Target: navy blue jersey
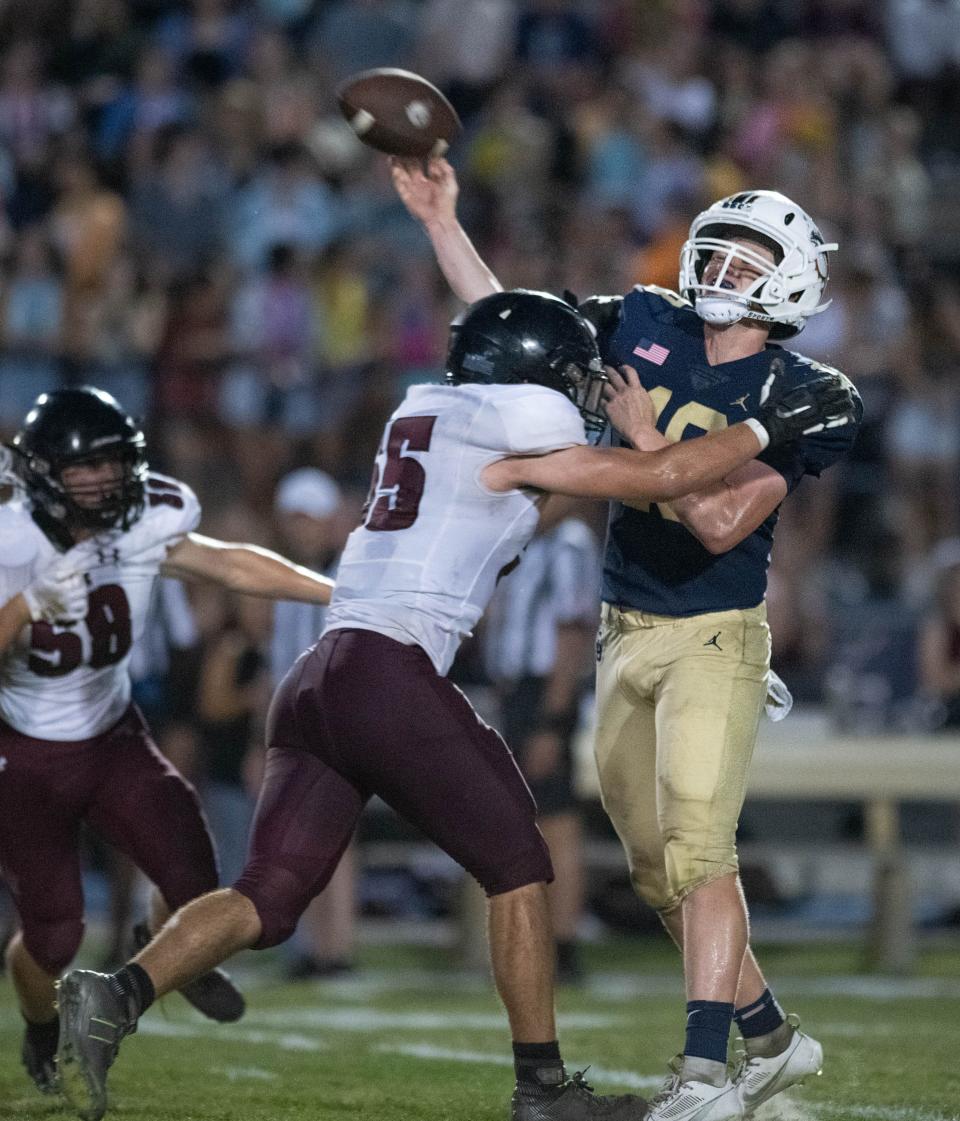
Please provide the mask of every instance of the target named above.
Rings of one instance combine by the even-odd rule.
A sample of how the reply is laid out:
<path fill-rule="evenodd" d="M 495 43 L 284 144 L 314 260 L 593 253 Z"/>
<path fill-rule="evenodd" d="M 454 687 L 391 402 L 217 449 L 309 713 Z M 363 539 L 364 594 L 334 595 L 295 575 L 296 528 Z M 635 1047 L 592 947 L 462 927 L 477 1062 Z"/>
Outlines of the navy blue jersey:
<path fill-rule="evenodd" d="M 660 287 L 637 287 L 624 298 L 619 318 L 600 331 L 601 354 L 607 364 L 634 366 L 655 404 L 658 428 L 672 441 L 694 437 L 756 415 L 761 389 L 774 366 L 781 369 L 789 386 L 822 374 L 825 367 L 773 343 L 756 355 L 711 367 L 706 358 L 703 323 L 686 300 Z M 667 502 L 634 507 L 614 502 L 611 507 L 604 567 L 603 598 L 612 604 L 652 613 L 680 616 L 755 606 L 764 599 L 776 511 L 755 531 L 726 554 L 712 555 L 679 521 Z M 769 449 L 758 457 L 783 475 L 791 491 L 805 474 L 817 476 L 850 448 L 858 426 L 851 424 L 809 436 L 792 446 Z"/>

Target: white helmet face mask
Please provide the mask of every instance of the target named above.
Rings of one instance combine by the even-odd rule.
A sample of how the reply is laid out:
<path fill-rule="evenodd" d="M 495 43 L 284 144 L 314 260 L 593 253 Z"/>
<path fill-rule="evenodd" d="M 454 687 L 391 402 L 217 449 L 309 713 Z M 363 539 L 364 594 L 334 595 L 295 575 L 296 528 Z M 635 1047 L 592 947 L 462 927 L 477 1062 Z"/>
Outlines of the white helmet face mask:
<path fill-rule="evenodd" d="M 727 325 L 745 318 L 771 324 L 771 338 L 787 338 L 800 331 L 809 317 L 826 309 L 830 302 L 821 300 L 829 274 L 826 254 L 839 248 L 835 243 L 825 244 L 819 230 L 807 213 L 777 191 L 757 191 L 737 194 L 716 202 L 693 220 L 688 239 L 681 250 L 680 288 L 703 320 L 716 326 Z M 735 258 L 760 273 L 756 281 L 743 291 L 735 291 L 727 275 Z M 780 247 L 780 262 L 772 263 L 768 256 L 729 238 L 751 240 L 751 234 Z M 719 266 L 708 284 L 703 281 L 707 262 L 715 255 Z"/>

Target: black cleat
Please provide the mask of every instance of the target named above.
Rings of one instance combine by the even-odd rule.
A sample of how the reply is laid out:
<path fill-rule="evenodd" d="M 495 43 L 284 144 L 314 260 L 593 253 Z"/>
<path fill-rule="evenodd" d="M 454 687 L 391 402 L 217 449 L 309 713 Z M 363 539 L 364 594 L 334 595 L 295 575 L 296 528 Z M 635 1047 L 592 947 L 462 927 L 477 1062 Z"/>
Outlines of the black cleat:
<path fill-rule="evenodd" d="M 83 970 L 69 972 L 58 984 L 59 996 L 60 1032 L 57 1059 L 60 1086 L 69 1103 L 84 1121 L 100 1121 L 107 1108 L 106 1078 L 108 1070 L 116 1058 L 121 1040 L 136 1029 L 136 1018 L 131 1015 L 128 999 L 118 990 L 109 975 Z"/>
<path fill-rule="evenodd" d="M 40 1092 L 46 1094 L 57 1094 L 60 1088 L 56 1064 L 56 1045 L 48 1050 L 39 1046 L 28 1030 L 24 1034 L 21 1050 L 21 1060 L 28 1074 Z"/>
<path fill-rule="evenodd" d="M 527 1089 L 525 1085 L 517 1084 L 511 1102 L 511 1121 L 642 1121 L 648 1105 L 643 1098 L 634 1095 L 598 1096 L 585 1081 L 582 1072 L 576 1073 L 555 1087 Z"/>
<path fill-rule="evenodd" d="M 239 1020 L 245 1012 L 245 998 L 226 972 L 219 968 L 214 968 L 178 990 L 189 1003 L 207 1018 L 222 1023 L 230 1023 Z M 137 923 L 133 929 L 133 943 L 136 951 L 143 949 L 151 940 L 152 936 L 146 923 Z"/>

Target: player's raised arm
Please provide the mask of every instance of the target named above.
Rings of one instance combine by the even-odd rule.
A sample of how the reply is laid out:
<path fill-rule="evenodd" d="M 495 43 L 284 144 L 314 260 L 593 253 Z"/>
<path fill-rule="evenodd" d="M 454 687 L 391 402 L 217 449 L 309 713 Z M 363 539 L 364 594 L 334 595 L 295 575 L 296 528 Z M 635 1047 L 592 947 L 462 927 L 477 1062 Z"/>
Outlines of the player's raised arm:
<path fill-rule="evenodd" d="M 302 566 L 298 565 L 271 551 L 254 545 L 223 542 L 191 532 L 169 551 L 161 570 L 164 575 L 207 580 L 221 585 L 235 592 L 266 598 L 328 604 L 334 587 L 333 581 Z"/>
<path fill-rule="evenodd" d="M 466 303 L 471 303 L 483 297 L 503 290 L 499 281 L 481 258 L 457 218 L 456 205 L 459 189 L 453 167 L 444 158 L 431 158 L 424 171 L 423 161 L 390 157 L 390 165 L 394 186 L 410 214 L 422 223 L 434 249 L 438 264 L 453 292 Z"/>

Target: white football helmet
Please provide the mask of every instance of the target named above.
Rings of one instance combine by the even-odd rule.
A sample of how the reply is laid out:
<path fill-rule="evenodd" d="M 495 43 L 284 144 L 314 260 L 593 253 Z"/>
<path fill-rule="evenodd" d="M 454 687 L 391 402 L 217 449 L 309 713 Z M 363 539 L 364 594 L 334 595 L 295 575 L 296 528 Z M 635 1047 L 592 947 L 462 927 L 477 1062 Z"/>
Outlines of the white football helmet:
<path fill-rule="evenodd" d="M 719 200 L 697 216 L 691 224 L 689 236 L 681 250 L 679 290 L 692 302 L 698 315 L 708 323 L 721 326 L 745 318 L 771 324 L 771 338 L 787 339 L 802 330 L 807 318 L 828 308 L 830 301 L 820 302 L 828 279 L 827 253 L 838 250 L 837 243 L 825 244 L 822 234 L 807 213 L 780 192 L 762 190 L 744 192 Z M 723 281 L 735 256 L 761 271 L 761 276 L 748 290 L 734 293 Z M 776 251 L 774 263 L 729 239 L 740 235 L 740 231 Z M 711 284 L 702 283 L 706 262 L 717 252 L 726 254 Z"/>

